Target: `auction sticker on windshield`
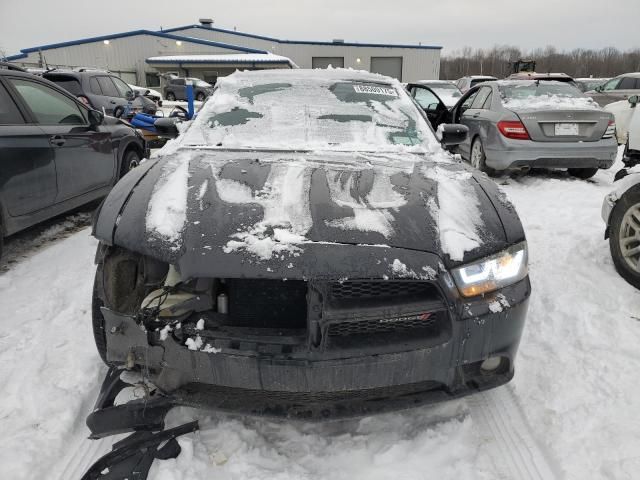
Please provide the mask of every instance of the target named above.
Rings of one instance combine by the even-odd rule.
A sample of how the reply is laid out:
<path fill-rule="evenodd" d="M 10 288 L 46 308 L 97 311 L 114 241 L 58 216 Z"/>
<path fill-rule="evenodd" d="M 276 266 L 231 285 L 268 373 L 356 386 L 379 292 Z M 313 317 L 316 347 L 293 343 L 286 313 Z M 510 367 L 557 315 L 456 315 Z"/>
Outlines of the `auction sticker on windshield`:
<path fill-rule="evenodd" d="M 355 92 L 360 93 L 364 93 L 369 94 L 391 96 L 398 97 L 398 94 L 394 88 L 383 87 L 371 85 L 354 85 Z"/>

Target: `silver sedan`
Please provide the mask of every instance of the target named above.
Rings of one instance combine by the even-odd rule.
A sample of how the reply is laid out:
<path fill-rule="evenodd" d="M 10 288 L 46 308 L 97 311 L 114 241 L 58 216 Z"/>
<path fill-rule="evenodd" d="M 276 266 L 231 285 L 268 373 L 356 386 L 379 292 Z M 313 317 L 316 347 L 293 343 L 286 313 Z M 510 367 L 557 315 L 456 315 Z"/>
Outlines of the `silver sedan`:
<path fill-rule="evenodd" d="M 584 179 L 592 177 L 600 168 L 607 169 L 613 164 L 617 151 L 614 117 L 572 85 L 553 81 L 504 80 L 484 83 L 469 90 L 450 110 L 445 105 L 431 89 L 419 84 L 411 84 L 406 86 L 417 102 L 425 111 L 434 128 L 443 123 L 459 123 L 469 127 L 469 135 L 466 141 L 458 146 L 458 152 L 475 167 L 490 174 L 513 170 L 526 170 L 530 168 L 566 168 L 571 175 Z"/>

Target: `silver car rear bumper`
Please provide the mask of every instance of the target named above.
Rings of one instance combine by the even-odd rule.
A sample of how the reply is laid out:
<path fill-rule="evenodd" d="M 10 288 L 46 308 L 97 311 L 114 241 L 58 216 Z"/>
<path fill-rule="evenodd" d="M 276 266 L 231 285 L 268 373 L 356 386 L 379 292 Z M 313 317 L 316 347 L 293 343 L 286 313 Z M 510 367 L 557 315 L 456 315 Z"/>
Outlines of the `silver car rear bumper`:
<path fill-rule="evenodd" d="M 523 167 L 542 168 L 609 168 L 614 163 L 617 153 L 618 146 L 615 138 L 605 139 L 594 142 L 540 142 L 528 140 L 514 140 L 502 138 L 499 143 L 486 146 L 487 165 L 497 170 L 515 169 Z"/>

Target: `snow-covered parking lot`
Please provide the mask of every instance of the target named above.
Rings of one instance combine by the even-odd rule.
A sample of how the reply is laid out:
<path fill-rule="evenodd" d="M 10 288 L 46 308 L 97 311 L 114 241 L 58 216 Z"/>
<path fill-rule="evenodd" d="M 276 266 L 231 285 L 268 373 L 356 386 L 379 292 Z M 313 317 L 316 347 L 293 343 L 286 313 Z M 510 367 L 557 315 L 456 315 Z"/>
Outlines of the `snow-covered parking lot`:
<path fill-rule="evenodd" d="M 149 478 L 163 480 L 206 478 L 227 479 L 496 479 L 634 479 L 640 476 L 640 388 L 637 381 L 640 368 L 640 294 L 615 273 L 603 232 L 600 209 L 604 195 L 612 189 L 613 169 L 599 172 L 591 181 L 576 180 L 563 173 L 537 173 L 522 177 L 498 179 L 518 210 L 528 237 L 533 289 L 526 329 L 517 359 L 515 379 L 505 387 L 473 397 L 434 406 L 354 420 L 317 424 L 279 422 L 185 409 L 173 410 L 167 421 L 173 426 L 194 418 L 200 420 L 201 432 L 180 438 L 182 453 L 176 460 L 156 461 Z M 87 227 L 69 236 L 48 241 L 47 245 L 16 259 L 0 278 L 0 386 L 1 478 L 13 479 L 77 479 L 94 460 L 109 449 L 113 439 L 89 442 L 84 421 L 90 411 L 106 368 L 98 358 L 91 333 L 90 308 L 96 242 Z"/>

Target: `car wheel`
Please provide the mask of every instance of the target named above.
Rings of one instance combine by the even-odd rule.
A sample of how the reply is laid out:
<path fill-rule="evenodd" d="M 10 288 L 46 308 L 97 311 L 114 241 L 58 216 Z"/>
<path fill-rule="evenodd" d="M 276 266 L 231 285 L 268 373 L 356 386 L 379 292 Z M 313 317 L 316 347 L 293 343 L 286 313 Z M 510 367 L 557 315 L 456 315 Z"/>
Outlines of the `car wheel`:
<path fill-rule="evenodd" d="M 491 168 L 486 165 L 486 157 L 481 139 L 477 136 L 473 141 L 471 148 L 470 157 L 470 162 L 473 167 L 492 176 L 496 175 L 497 171 Z"/>
<path fill-rule="evenodd" d="M 584 179 L 588 179 L 594 176 L 597 172 L 599 168 L 569 168 L 568 171 L 569 174 L 577 178 Z"/>
<path fill-rule="evenodd" d="M 171 101 L 175 101 L 176 99 L 175 94 L 172 92 L 168 92 L 166 95 L 166 100 Z"/>
<path fill-rule="evenodd" d="M 624 279 L 636 288 L 640 288 L 640 188 L 634 188 L 623 195 L 618 201 L 611 215 L 609 226 L 610 230 L 610 236 L 609 240 L 610 250 L 616 270 Z"/>
<path fill-rule="evenodd" d="M 196 100 L 202 102 L 205 100 L 205 96 L 204 93 L 200 92 L 196 95 Z"/>
<path fill-rule="evenodd" d="M 120 173 L 120 178 L 121 178 L 140 164 L 140 156 L 137 151 L 131 149 L 126 151 L 123 157 Z"/>
<path fill-rule="evenodd" d="M 105 320 L 101 310 L 104 305 L 104 303 L 99 295 L 99 291 L 102 280 L 102 265 L 98 265 L 95 276 L 94 281 L 92 300 L 92 323 L 94 339 L 98 353 L 103 362 L 108 366 L 111 367 L 111 363 L 107 361 L 106 350 L 106 341 Z"/>

